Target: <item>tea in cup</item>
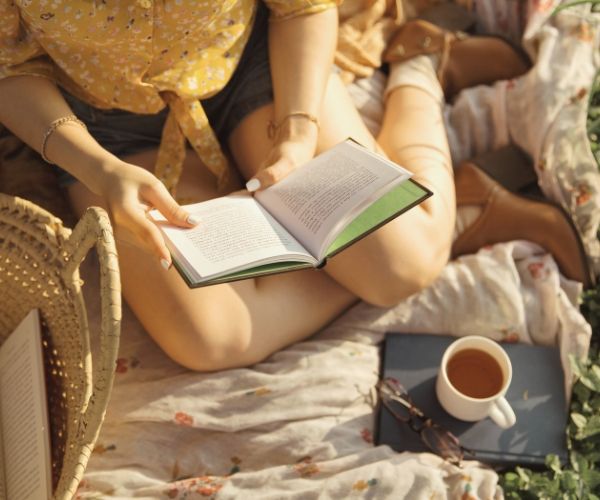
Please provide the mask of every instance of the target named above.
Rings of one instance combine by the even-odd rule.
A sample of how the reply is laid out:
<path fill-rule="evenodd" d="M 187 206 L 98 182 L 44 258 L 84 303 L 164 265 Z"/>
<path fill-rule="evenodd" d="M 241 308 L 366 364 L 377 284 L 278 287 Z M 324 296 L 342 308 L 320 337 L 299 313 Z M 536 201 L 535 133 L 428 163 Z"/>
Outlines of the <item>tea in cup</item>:
<path fill-rule="evenodd" d="M 458 419 L 468 421 L 477 421 L 489 416 L 496 424 L 503 428 L 510 428 L 516 421 L 516 416 L 504 396 L 510 384 L 512 376 L 512 368 L 509 357 L 499 344 L 487 338 L 479 336 L 466 336 L 455 341 L 445 350 L 436 382 L 436 391 L 439 402 L 448 413 Z"/>

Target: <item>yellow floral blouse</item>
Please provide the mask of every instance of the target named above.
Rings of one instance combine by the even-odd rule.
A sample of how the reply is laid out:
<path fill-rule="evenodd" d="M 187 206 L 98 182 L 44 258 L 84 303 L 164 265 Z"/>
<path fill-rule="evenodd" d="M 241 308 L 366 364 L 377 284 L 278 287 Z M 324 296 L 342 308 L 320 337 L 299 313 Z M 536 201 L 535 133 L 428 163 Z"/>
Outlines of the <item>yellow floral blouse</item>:
<path fill-rule="evenodd" d="M 191 0 L 0 0 L 0 79 L 14 75 L 33 75 L 51 78 L 77 97 L 99 108 L 118 108 L 137 113 L 157 113 L 167 104 L 170 108 L 159 150 L 155 173 L 173 193 L 179 178 L 185 153 L 186 138 L 208 168 L 217 176 L 220 187 L 225 187 L 229 179 L 229 167 L 198 99 L 212 96 L 224 87 L 234 71 L 250 33 L 257 4 L 256 0 L 199 1 Z M 321 11 L 337 5 L 340 0 L 264 0 L 270 9 L 272 19 L 281 19 Z"/>

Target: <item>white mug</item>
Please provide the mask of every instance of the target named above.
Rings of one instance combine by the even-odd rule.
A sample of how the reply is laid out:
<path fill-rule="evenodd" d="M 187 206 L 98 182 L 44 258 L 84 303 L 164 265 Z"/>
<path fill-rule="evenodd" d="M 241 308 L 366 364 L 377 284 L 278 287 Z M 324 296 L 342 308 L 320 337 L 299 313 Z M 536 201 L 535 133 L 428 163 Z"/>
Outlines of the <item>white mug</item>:
<path fill-rule="evenodd" d="M 467 336 L 454 341 L 446 350 L 443 356 L 436 383 L 436 394 L 441 405 L 448 413 L 458 419 L 466 421 L 479 421 L 489 416 L 496 424 L 503 428 L 508 428 L 515 424 L 516 417 L 512 408 L 504 397 L 510 384 L 512 376 L 512 368 L 510 360 L 503 348 L 496 342 L 487 338 L 479 336 Z M 447 370 L 448 363 L 452 356 L 465 349 L 474 349 L 482 351 L 493 357 L 501 368 L 503 379 L 501 388 L 493 395 L 483 398 L 476 398 L 468 396 L 458 391 L 449 380 Z"/>

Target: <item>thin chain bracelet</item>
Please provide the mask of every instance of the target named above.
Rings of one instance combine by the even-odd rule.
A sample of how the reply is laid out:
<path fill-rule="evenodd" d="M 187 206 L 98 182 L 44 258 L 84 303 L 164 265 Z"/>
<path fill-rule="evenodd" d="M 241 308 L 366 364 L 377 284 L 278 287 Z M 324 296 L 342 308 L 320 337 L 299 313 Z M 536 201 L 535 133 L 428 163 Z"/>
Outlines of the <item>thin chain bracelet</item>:
<path fill-rule="evenodd" d="M 312 122 L 316 125 L 318 131 L 320 130 L 320 126 L 318 118 L 316 116 L 306 112 L 297 111 L 290 113 L 283 117 L 279 123 L 275 123 L 272 119 L 268 123 L 267 132 L 269 139 L 274 139 L 282 125 L 289 119 L 295 117 L 301 117 L 306 119 Z"/>
<path fill-rule="evenodd" d="M 42 142 L 40 153 L 43 160 L 50 164 L 54 164 L 46 155 L 46 151 L 47 143 L 50 137 L 55 131 L 59 127 L 65 123 L 74 122 L 78 124 L 87 130 L 86 125 L 74 115 L 68 115 L 53 121 L 51 124 L 50 124 L 43 137 Z"/>

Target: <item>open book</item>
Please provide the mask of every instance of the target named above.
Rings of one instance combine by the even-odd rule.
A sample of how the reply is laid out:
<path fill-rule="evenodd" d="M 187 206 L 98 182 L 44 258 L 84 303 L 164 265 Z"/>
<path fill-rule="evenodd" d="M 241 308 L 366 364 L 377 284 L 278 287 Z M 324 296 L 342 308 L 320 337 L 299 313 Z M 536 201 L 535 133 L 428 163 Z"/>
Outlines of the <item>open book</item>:
<path fill-rule="evenodd" d="M 187 210 L 201 221 L 194 229 L 182 229 L 168 225 L 163 217 L 155 210 L 152 214 L 162 231 L 176 267 L 191 288 L 304 268 L 323 266 L 327 259 L 430 196 L 431 192 L 411 179 L 409 172 L 381 156 L 370 151 L 351 140 L 347 140 L 324 152 L 274 185 L 255 194 L 236 194 L 186 206 Z"/>
<path fill-rule="evenodd" d="M 22 321 L 0 347 L 0 499 L 40 500 L 50 498 L 52 493 L 51 478 L 50 444 L 40 322 L 37 309 L 33 309 Z"/>

